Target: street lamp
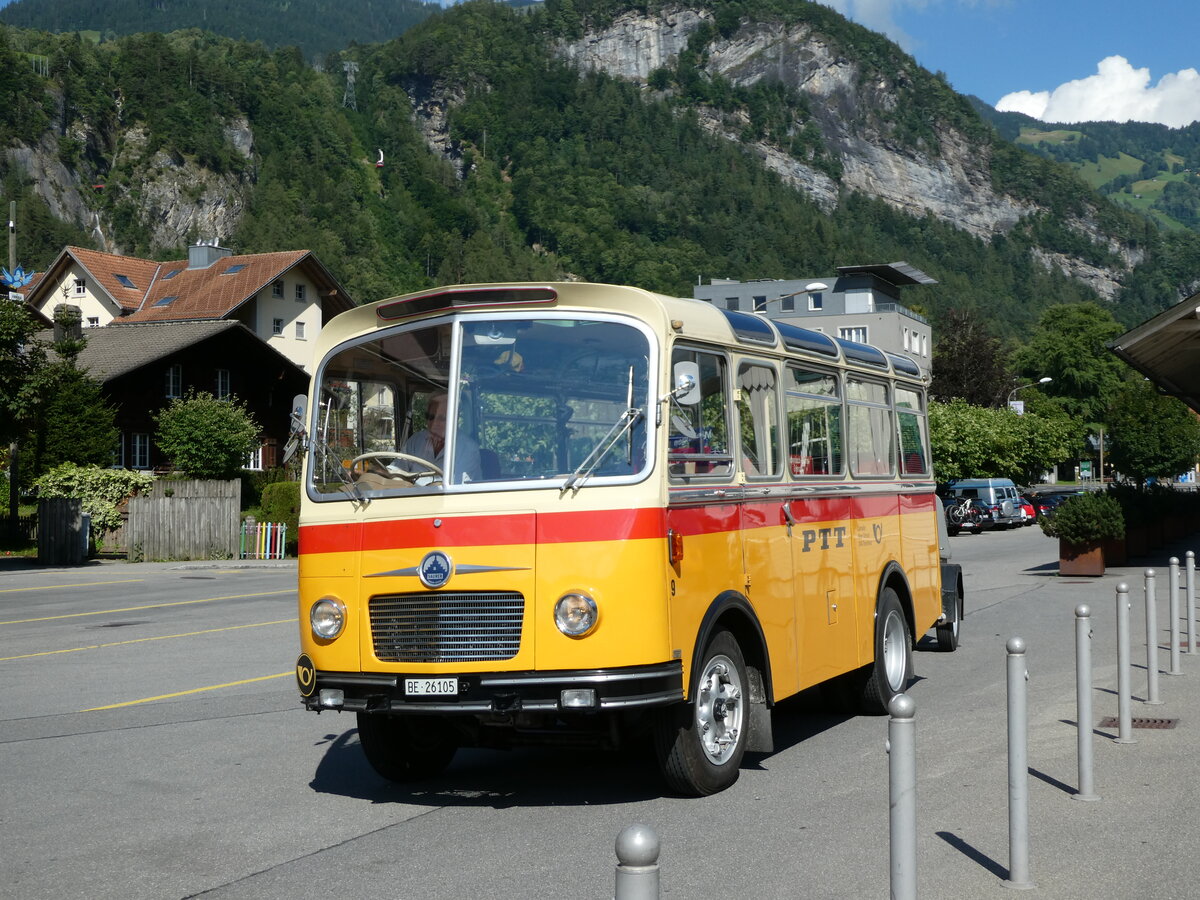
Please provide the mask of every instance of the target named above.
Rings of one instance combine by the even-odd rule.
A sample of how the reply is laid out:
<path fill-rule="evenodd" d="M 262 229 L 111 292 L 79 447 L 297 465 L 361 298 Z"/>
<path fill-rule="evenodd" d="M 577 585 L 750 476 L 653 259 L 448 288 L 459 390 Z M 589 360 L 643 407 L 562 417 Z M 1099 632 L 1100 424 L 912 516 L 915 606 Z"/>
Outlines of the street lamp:
<path fill-rule="evenodd" d="M 1008 402 L 1010 407 L 1013 403 L 1017 392 L 1026 388 L 1047 384 L 1053 381 L 1052 377 L 1045 376 L 1034 382 L 1017 387 L 1010 391 L 1008 397 Z"/>
<path fill-rule="evenodd" d="M 766 315 L 766 308 L 768 304 L 777 302 L 785 299 L 803 294 L 808 294 L 825 291 L 829 289 L 828 285 L 822 282 L 811 282 L 802 289 L 776 297 L 764 302 L 762 309 L 756 309 L 755 312 L 760 315 Z"/>

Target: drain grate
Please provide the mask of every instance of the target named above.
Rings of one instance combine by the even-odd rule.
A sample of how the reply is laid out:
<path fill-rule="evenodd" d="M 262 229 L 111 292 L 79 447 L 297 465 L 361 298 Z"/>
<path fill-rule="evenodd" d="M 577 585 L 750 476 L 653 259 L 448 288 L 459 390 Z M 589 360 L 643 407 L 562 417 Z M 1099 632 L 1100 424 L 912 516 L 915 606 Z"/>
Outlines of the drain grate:
<path fill-rule="evenodd" d="M 1179 719 L 1167 718 L 1135 718 L 1130 719 L 1132 728 L 1153 729 L 1174 729 Z M 1106 717 L 1100 721 L 1097 727 L 1102 728 L 1119 728 L 1119 720 L 1114 717 Z"/>

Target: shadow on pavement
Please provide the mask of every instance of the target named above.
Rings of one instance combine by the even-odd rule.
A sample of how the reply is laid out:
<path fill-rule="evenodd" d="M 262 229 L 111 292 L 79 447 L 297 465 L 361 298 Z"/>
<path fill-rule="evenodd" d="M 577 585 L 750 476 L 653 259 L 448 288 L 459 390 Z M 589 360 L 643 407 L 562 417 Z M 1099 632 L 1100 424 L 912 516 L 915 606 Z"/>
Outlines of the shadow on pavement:
<path fill-rule="evenodd" d="M 935 833 L 952 847 L 962 853 L 970 859 L 1001 879 L 1007 879 L 1008 875 L 1007 867 L 994 860 L 974 847 L 952 832 L 940 831 Z"/>

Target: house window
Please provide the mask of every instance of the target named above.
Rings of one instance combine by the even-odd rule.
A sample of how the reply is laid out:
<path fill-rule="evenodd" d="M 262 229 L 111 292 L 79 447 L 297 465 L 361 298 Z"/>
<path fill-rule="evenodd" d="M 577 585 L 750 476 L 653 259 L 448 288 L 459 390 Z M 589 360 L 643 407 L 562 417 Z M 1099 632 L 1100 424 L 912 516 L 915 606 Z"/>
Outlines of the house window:
<path fill-rule="evenodd" d="M 767 309 L 767 298 L 764 296 L 753 296 L 754 312 L 765 312 Z"/>
<path fill-rule="evenodd" d="M 86 293 L 86 280 L 81 278 L 74 279 L 74 288 L 73 292 L 75 296 L 84 296 Z"/>
<path fill-rule="evenodd" d="M 166 371 L 165 384 L 165 396 L 169 398 L 179 398 L 182 394 L 182 368 L 180 364 L 175 364 L 168 367 Z"/>
<path fill-rule="evenodd" d="M 808 295 L 808 307 L 810 311 L 819 311 L 823 310 L 823 294 L 819 293 L 813 293 Z"/>
<path fill-rule="evenodd" d="M 302 283 L 297 283 L 295 286 L 295 299 L 298 301 L 305 301 L 306 297 L 306 285 Z"/>
<path fill-rule="evenodd" d="M 228 267 L 222 274 L 233 274 L 237 273 L 241 271 L 245 268 L 245 264 L 236 264 Z"/>
<path fill-rule="evenodd" d="M 116 274 L 114 276 L 121 285 L 122 286 L 128 288 L 135 288 L 136 286 L 132 280 L 128 276 L 121 274 Z"/>
<path fill-rule="evenodd" d="M 781 311 L 788 312 L 795 312 L 795 295 L 782 297 L 781 304 Z"/>
<path fill-rule="evenodd" d="M 216 369 L 216 395 L 218 399 L 228 399 L 231 395 L 231 374 L 229 369 Z"/>
<path fill-rule="evenodd" d="M 299 340 L 306 340 L 305 328 L 305 324 L 302 320 L 295 323 L 295 337 Z"/>
<path fill-rule="evenodd" d="M 913 350 L 912 334 L 908 328 L 903 328 L 903 349 L 907 352 Z"/>
<path fill-rule="evenodd" d="M 146 433 L 131 433 L 130 438 L 130 467 L 136 469 L 150 469 L 150 435 Z"/>
<path fill-rule="evenodd" d="M 863 343 L 867 343 L 867 328 L 864 326 L 857 326 L 853 327 L 839 327 L 839 337 L 843 339 Z"/>
<path fill-rule="evenodd" d="M 263 468 L 262 460 L 263 456 L 263 449 L 261 446 L 249 454 L 243 467 L 248 470 L 257 471 L 261 471 Z"/>
<path fill-rule="evenodd" d="M 272 298 L 282 299 L 284 296 L 284 286 L 283 282 L 280 278 L 272 283 Z"/>
<path fill-rule="evenodd" d="M 99 321 L 99 317 L 95 316 L 89 316 L 86 320 L 87 327 L 99 327 L 100 323 Z"/>
<path fill-rule="evenodd" d="M 283 318 L 274 318 L 272 321 L 272 335 L 282 335 L 284 326 Z"/>
<path fill-rule="evenodd" d="M 740 305 L 738 297 L 726 297 L 726 309 L 731 310 L 738 310 Z"/>

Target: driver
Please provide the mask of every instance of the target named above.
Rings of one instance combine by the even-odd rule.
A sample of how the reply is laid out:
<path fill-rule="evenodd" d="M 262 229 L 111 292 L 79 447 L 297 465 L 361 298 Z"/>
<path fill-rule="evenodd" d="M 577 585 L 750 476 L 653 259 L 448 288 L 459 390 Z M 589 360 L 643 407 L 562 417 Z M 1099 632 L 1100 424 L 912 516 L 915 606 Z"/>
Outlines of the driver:
<path fill-rule="evenodd" d="M 448 401 L 446 392 L 438 392 L 430 396 L 426 410 L 426 429 L 414 433 L 403 445 L 403 452 L 431 462 L 445 470 L 445 459 L 446 413 Z M 448 480 L 466 482 L 481 479 L 481 466 L 479 445 L 461 429 L 456 436 L 455 477 L 449 477 L 452 473 L 447 473 Z"/>

